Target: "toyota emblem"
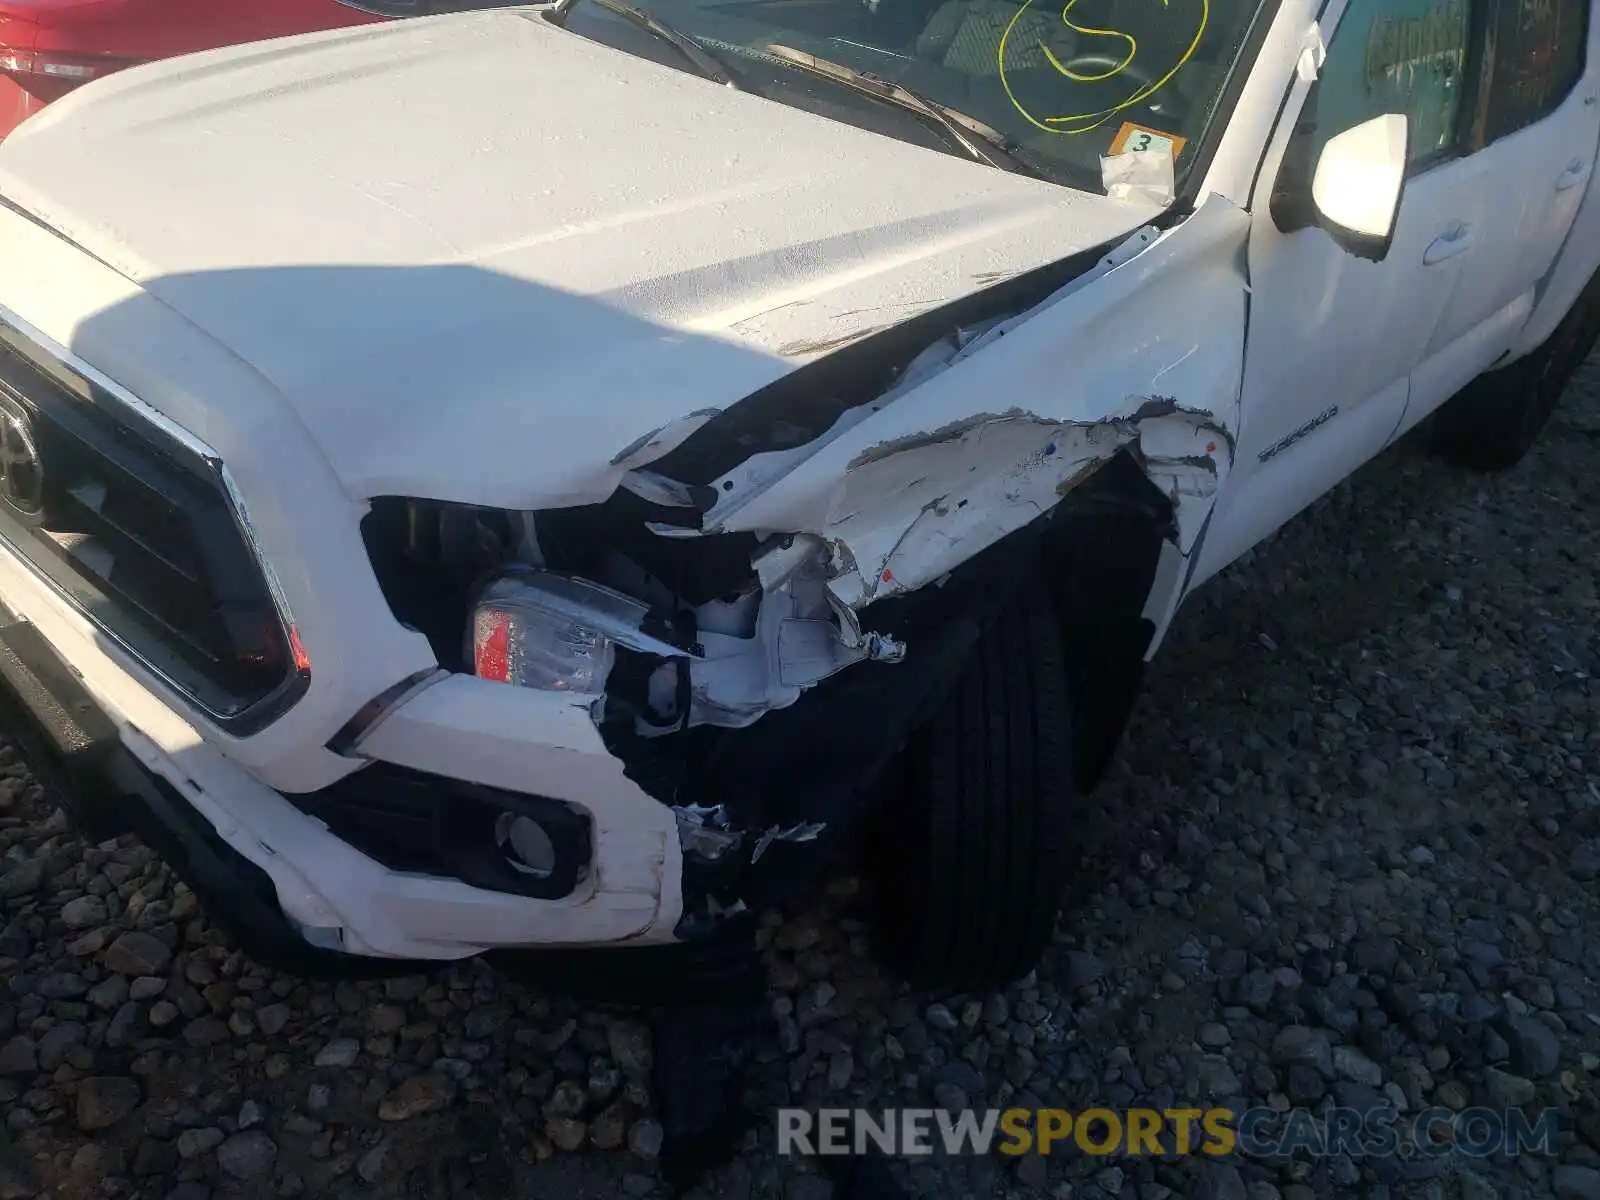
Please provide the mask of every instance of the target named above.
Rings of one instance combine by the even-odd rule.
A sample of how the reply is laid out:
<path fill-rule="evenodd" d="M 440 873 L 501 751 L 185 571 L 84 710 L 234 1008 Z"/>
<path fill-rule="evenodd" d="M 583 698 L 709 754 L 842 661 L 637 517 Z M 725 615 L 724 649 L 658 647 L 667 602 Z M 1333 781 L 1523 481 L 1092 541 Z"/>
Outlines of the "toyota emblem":
<path fill-rule="evenodd" d="M 27 416 L 7 410 L 0 410 L 0 496 L 10 508 L 27 517 L 38 517 L 43 511 L 43 474 L 41 461 Z"/>

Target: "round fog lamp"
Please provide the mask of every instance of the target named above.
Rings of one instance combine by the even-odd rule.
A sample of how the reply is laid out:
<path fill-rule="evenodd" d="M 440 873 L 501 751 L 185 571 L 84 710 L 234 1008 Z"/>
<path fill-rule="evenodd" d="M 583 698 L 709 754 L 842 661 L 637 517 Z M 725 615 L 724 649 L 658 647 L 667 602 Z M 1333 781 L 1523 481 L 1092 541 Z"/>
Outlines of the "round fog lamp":
<path fill-rule="evenodd" d="M 551 839 L 539 823 L 530 818 L 509 812 L 501 812 L 496 820 L 494 833 L 496 845 L 512 867 L 520 872 L 538 877 L 547 877 L 553 873 L 555 865 L 555 850 Z"/>

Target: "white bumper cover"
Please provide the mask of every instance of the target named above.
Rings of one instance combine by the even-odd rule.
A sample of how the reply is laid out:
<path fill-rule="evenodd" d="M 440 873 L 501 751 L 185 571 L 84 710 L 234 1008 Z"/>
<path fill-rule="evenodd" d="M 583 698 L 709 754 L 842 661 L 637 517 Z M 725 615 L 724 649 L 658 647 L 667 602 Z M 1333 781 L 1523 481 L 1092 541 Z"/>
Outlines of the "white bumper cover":
<path fill-rule="evenodd" d="M 580 804 L 593 818 L 595 854 L 588 876 L 573 895 L 557 902 L 486 891 L 451 879 L 394 872 L 360 853 L 207 743 L 188 722 L 148 688 L 89 625 L 8 550 L 0 547 L 0 599 L 13 612 L 36 625 L 114 721 L 128 750 L 192 804 L 226 843 L 270 876 L 286 915 L 317 945 L 367 956 L 442 960 L 462 958 L 490 948 L 670 942 L 681 909 L 679 844 L 673 814 L 626 779 L 583 714 L 557 697 L 457 676 L 443 681 L 406 702 L 373 732 L 365 751 L 434 773 L 527 791 L 535 780 L 541 791 Z"/>

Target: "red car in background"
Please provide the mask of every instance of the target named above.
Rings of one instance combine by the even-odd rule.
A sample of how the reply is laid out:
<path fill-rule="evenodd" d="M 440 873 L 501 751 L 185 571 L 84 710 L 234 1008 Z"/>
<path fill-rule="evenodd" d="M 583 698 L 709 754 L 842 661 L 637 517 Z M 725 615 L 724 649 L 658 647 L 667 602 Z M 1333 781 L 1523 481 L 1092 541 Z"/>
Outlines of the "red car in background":
<path fill-rule="evenodd" d="M 38 109 L 76 87 L 114 71 L 146 61 L 240 43 L 462 7 L 458 0 L 441 4 L 423 0 L 362 0 L 360 7 L 342 0 L 0 0 L 0 138 Z"/>

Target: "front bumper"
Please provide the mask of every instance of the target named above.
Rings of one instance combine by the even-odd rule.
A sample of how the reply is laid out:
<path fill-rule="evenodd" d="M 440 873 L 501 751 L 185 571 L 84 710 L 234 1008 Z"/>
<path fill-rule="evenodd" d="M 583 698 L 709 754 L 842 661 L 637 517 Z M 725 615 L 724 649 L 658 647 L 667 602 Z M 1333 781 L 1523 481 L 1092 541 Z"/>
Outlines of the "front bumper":
<path fill-rule="evenodd" d="M 43 772 L 56 775 L 56 792 L 78 813 L 91 837 L 111 827 L 135 828 L 158 846 L 256 956 L 304 973 L 327 974 L 325 957 L 358 959 L 333 973 L 384 973 L 385 963 L 457 960 L 491 950 L 673 944 L 682 905 L 682 864 L 674 815 L 627 780 L 584 714 L 552 697 L 454 675 L 404 701 L 362 739 L 361 755 L 491 788 L 538 788 L 585 811 L 592 833 L 592 858 L 579 884 L 561 900 L 543 900 L 384 865 L 331 832 L 304 796 L 285 798 L 218 751 L 79 614 L 8 550 L 0 547 L 0 622 L 4 627 L 0 698 Z"/>
<path fill-rule="evenodd" d="M 312 945 L 283 909 L 271 876 L 232 847 L 163 777 L 149 770 L 121 743 L 114 724 L 33 625 L 0 606 L 0 720 L 22 748 L 44 786 L 72 812 L 88 836 L 99 838 L 131 828 L 161 853 L 257 964 L 301 976 L 326 979 L 365 978 L 412 972 L 431 963 L 352 954 Z M 754 995 L 761 982 L 748 919 L 726 923 L 715 937 L 692 943 L 629 944 L 625 953 L 592 950 L 490 951 L 490 962 L 508 973 L 588 998 L 626 1002 L 649 996 L 655 1003 L 704 1003 Z"/>

